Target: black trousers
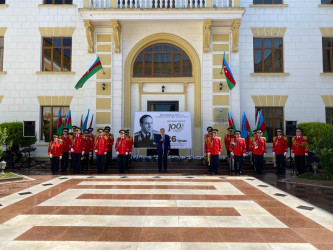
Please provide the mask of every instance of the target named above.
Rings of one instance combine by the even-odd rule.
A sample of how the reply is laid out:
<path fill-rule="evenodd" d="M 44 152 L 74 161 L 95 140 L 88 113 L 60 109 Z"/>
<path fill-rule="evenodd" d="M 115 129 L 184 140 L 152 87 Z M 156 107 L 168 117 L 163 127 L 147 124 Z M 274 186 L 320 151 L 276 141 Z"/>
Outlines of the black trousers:
<path fill-rule="evenodd" d="M 79 173 L 81 166 L 81 155 L 83 154 L 79 153 L 74 153 L 70 154 L 72 155 L 72 163 L 73 173 L 75 174 Z"/>
<path fill-rule="evenodd" d="M 126 157 L 128 157 L 124 154 L 118 154 L 118 165 L 119 173 L 124 173 L 124 172 L 126 168 L 125 163 L 126 165 Z"/>
<path fill-rule="evenodd" d="M 160 172 L 162 169 L 162 161 L 163 163 L 164 171 L 168 170 L 167 169 L 167 154 L 158 154 L 158 168 Z"/>
<path fill-rule="evenodd" d="M 104 170 L 107 171 L 109 167 L 110 165 L 111 167 L 112 161 L 112 150 L 108 152 L 107 153 L 105 159 Z"/>
<path fill-rule="evenodd" d="M 254 161 L 257 175 L 258 174 L 262 174 L 263 168 L 263 155 L 256 155 L 255 153 L 254 157 Z"/>
<path fill-rule="evenodd" d="M 61 169 L 63 172 L 67 171 L 68 168 L 69 154 L 68 152 L 63 152 L 62 158 L 61 161 Z"/>
<path fill-rule="evenodd" d="M 84 171 L 84 170 L 88 171 L 89 159 L 89 154 L 84 154 L 84 158 L 81 163 L 81 170 Z"/>
<path fill-rule="evenodd" d="M 102 173 L 104 169 L 104 167 L 105 155 L 103 154 L 96 154 L 96 159 L 97 171 L 98 173 Z"/>
<path fill-rule="evenodd" d="M 212 155 L 211 153 L 210 158 L 210 172 L 216 174 L 218 173 L 219 161 L 219 155 Z"/>
<path fill-rule="evenodd" d="M 282 153 L 282 155 L 275 155 L 276 161 L 277 173 L 280 174 L 284 174 L 285 172 L 285 157 Z"/>
<path fill-rule="evenodd" d="M 243 156 L 234 156 L 234 171 L 235 173 L 239 173 L 239 175 L 242 171 L 243 160 Z"/>
<path fill-rule="evenodd" d="M 305 155 L 303 156 L 295 156 L 295 163 L 297 171 L 297 175 L 304 174 L 305 172 Z"/>
<path fill-rule="evenodd" d="M 59 169 L 59 157 L 52 157 L 51 159 L 50 157 L 51 168 L 52 174 L 58 173 Z"/>

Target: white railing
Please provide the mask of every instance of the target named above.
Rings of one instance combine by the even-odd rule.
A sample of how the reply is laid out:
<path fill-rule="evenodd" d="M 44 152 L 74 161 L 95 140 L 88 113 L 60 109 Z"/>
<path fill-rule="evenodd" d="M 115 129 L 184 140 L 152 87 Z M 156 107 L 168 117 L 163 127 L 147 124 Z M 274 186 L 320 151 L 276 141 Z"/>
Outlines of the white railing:
<path fill-rule="evenodd" d="M 126 8 L 133 9 L 139 8 L 144 9 L 159 9 L 174 8 L 178 9 L 187 8 L 204 8 L 208 7 L 219 8 L 229 8 L 234 6 L 233 0 L 89 0 L 89 8 L 107 8 L 128 9 Z"/>

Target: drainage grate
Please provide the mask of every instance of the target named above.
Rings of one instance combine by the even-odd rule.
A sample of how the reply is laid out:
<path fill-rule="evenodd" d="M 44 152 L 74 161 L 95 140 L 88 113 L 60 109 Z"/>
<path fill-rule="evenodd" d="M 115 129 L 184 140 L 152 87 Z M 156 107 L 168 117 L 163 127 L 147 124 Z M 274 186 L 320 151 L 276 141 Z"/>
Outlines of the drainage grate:
<path fill-rule="evenodd" d="M 310 207 L 301 205 L 297 207 L 297 208 L 311 211 L 312 209 L 313 211 L 314 207 Z"/>
<path fill-rule="evenodd" d="M 17 194 L 21 195 L 25 195 L 32 194 L 32 192 L 24 192 L 20 193 Z"/>
<path fill-rule="evenodd" d="M 51 183 L 45 183 L 47 184 L 42 184 L 42 186 L 49 186 L 54 184 Z"/>
<path fill-rule="evenodd" d="M 270 186 L 264 185 L 257 185 L 260 187 L 268 187 Z"/>
<path fill-rule="evenodd" d="M 97 178 L 94 176 L 90 176 L 86 178 L 92 179 L 93 178 Z"/>
<path fill-rule="evenodd" d="M 190 176 L 185 177 L 191 179 L 195 177 Z"/>
<path fill-rule="evenodd" d="M 252 180 L 250 181 L 256 180 L 252 178 L 248 178 L 245 180 Z"/>
<path fill-rule="evenodd" d="M 288 196 L 285 194 L 280 193 L 276 193 L 273 195 L 283 197 Z"/>
<path fill-rule="evenodd" d="M 58 179 L 70 179 L 66 177 L 65 177 L 61 177 Z"/>
<path fill-rule="evenodd" d="M 155 176 L 152 178 L 163 178 L 160 176 Z"/>
<path fill-rule="evenodd" d="M 129 178 L 126 176 L 121 176 L 123 177 L 119 177 L 122 178 Z"/>

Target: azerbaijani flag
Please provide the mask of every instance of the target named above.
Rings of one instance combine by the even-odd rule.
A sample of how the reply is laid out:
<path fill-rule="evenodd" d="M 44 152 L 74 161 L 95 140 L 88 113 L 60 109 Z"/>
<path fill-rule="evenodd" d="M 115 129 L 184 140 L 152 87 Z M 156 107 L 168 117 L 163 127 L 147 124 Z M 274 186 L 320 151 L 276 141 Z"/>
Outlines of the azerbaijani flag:
<path fill-rule="evenodd" d="M 82 129 L 83 125 L 83 114 L 81 114 L 80 128 Z"/>
<path fill-rule="evenodd" d="M 225 53 L 224 51 L 222 66 L 222 70 L 223 70 L 226 77 L 226 79 L 229 89 L 231 90 L 235 87 L 236 83 L 231 71 L 229 67 L 225 58 Z"/>
<path fill-rule="evenodd" d="M 69 110 L 69 115 L 68 113 L 67 121 L 66 125 L 68 129 L 72 129 L 71 113 L 71 110 Z"/>
<path fill-rule="evenodd" d="M 229 127 L 232 127 L 234 129 L 232 131 L 233 133 L 237 130 L 233 119 L 229 111 L 228 114 L 228 119 Z"/>
<path fill-rule="evenodd" d="M 252 133 L 250 125 L 245 114 L 245 112 L 244 112 L 242 120 L 242 125 L 241 138 L 244 138 L 246 142 L 247 152 L 249 147 L 249 142 L 250 138 L 252 135 Z"/>
<path fill-rule="evenodd" d="M 66 112 L 65 114 L 64 127 L 65 128 L 67 128 L 67 124 L 68 118 Z"/>
<path fill-rule="evenodd" d="M 97 57 L 96 61 L 94 63 L 89 69 L 81 78 L 77 83 L 75 86 L 75 90 L 76 89 L 82 88 L 85 82 L 92 76 L 100 70 L 102 69 L 102 65 L 99 57 Z"/>
<path fill-rule="evenodd" d="M 258 111 L 257 118 L 257 129 L 261 129 L 264 137 L 265 137 L 267 142 L 268 139 L 268 135 L 265 124 L 264 119 L 262 113 L 262 111 Z"/>
<path fill-rule="evenodd" d="M 90 129 L 92 126 L 94 115 L 93 113 L 92 115 L 91 121 L 89 127 Z"/>
<path fill-rule="evenodd" d="M 88 112 L 83 124 L 82 129 L 83 131 L 87 129 L 88 118 L 89 116 L 90 109 L 88 109 Z"/>
<path fill-rule="evenodd" d="M 61 109 L 59 108 L 58 116 L 57 131 L 58 136 L 62 135 L 62 131 L 63 127 L 61 115 Z"/>

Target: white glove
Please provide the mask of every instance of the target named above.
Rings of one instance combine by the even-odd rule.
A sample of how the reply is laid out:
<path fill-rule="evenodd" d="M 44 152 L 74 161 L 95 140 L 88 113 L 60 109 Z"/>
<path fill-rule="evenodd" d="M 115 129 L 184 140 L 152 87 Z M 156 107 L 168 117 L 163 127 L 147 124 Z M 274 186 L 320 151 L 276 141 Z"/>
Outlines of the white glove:
<path fill-rule="evenodd" d="M 244 158 L 246 155 L 246 153 L 244 153 L 243 156 Z"/>
<path fill-rule="evenodd" d="M 62 157 L 62 156 L 60 156 L 59 158 L 61 161 Z"/>
<path fill-rule="evenodd" d="M 92 152 L 90 152 L 89 155 L 90 157 L 92 154 Z"/>
<path fill-rule="evenodd" d="M 308 156 L 308 153 L 305 153 L 305 156 Z"/>
<path fill-rule="evenodd" d="M 71 150 L 69 150 L 68 153 L 71 153 Z"/>
<path fill-rule="evenodd" d="M 284 156 L 288 155 L 287 154 L 287 152 L 284 152 Z"/>
<path fill-rule="evenodd" d="M 266 153 L 264 153 L 264 156 L 266 156 Z"/>
<path fill-rule="evenodd" d="M 74 152 L 74 150 L 75 149 L 71 148 L 71 152 Z"/>
<path fill-rule="evenodd" d="M 108 154 L 106 153 L 108 152 L 104 152 L 104 155 Z"/>
<path fill-rule="evenodd" d="M 275 152 L 273 152 L 273 156 L 275 156 Z"/>
<path fill-rule="evenodd" d="M 128 155 L 128 152 L 126 152 L 125 155 Z"/>
<path fill-rule="evenodd" d="M 231 155 L 234 156 L 234 154 L 235 153 L 231 152 Z"/>
<path fill-rule="evenodd" d="M 82 151 L 82 155 L 84 155 L 84 151 Z"/>
<path fill-rule="evenodd" d="M 48 156 L 51 158 L 54 156 L 51 154 Z"/>
<path fill-rule="evenodd" d="M 292 155 L 293 159 L 295 156 L 295 154 L 293 152 Z"/>
<path fill-rule="evenodd" d="M 116 152 L 117 156 L 119 153 L 120 152 Z"/>
<path fill-rule="evenodd" d="M 99 150 L 95 149 L 95 153 L 99 152 L 97 151 Z"/>

